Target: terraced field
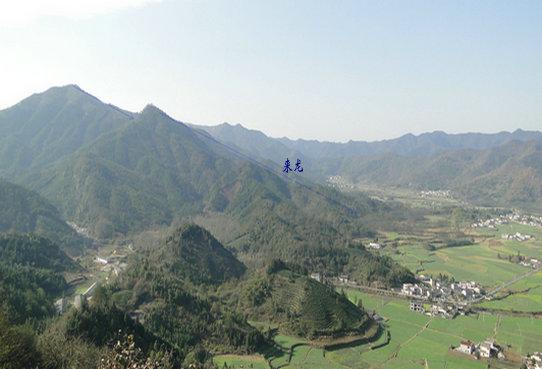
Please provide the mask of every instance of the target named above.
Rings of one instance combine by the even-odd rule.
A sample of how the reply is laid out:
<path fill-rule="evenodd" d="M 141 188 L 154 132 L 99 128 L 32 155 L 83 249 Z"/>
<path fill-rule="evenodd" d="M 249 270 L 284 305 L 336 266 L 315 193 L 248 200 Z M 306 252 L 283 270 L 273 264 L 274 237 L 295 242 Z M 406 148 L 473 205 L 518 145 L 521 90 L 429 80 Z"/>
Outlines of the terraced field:
<path fill-rule="evenodd" d="M 411 312 L 406 301 L 369 295 L 356 290 L 346 290 L 347 295 L 354 303 L 361 298 L 366 309 L 375 309 L 386 319 L 385 324 L 391 333 L 391 341 L 385 346 L 372 350 L 369 344 L 331 351 L 326 351 L 306 345 L 296 347 L 290 364 L 285 356 L 272 361 L 274 367 L 285 365 L 284 368 L 293 369 L 409 369 L 458 369 L 473 368 L 486 369 L 488 364 L 486 360 L 474 360 L 449 350 L 450 345 L 457 345 L 461 339 L 468 339 L 477 342 L 490 338 L 507 347 L 511 356 L 518 358 L 522 354 L 542 349 L 542 320 L 521 317 L 495 316 L 487 314 L 457 318 L 453 320 L 434 318 Z M 275 338 L 277 343 L 286 348 L 307 341 L 293 337 L 280 335 Z M 519 368 L 520 363 L 510 365 L 494 362 L 490 368 Z M 237 361 L 237 363 L 248 369 L 253 359 L 251 358 L 245 362 Z"/>

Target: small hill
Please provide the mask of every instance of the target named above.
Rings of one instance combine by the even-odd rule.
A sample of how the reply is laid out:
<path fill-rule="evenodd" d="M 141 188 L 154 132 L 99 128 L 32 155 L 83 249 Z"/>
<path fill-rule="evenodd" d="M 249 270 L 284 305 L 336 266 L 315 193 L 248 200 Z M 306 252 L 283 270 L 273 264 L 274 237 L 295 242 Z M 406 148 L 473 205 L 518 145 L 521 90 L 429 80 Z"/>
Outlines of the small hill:
<path fill-rule="evenodd" d="M 374 323 L 364 311 L 352 303 L 344 296 L 336 292 L 334 288 L 318 282 L 284 265 L 270 267 L 266 274 L 257 276 L 248 283 L 247 293 L 251 313 L 256 319 L 269 320 L 279 324 L 280 328 L 288 333 L 309 338 L 328 337 L 337 337 L 347 335 L 363 335 Z"/>
<path fill-rule="evenodd" d="M 196 284 L 205 283 L 215 284 L 220 283 L 232 278 L 239 278 L 245 271 L 246 267 L 234 257 L 232 253 L 226 249 L 205 229 L 193 224 L 188 224 L 182 226 L 171 235 L 167 239 L 163 247 L 152 250 L 149 254 L 149 259 L 157 263 L 160 263 L 163 268 L 169 272 L 175 274 Z"/>
<path fill-rule="evenodd" d="M 0 232 L 35 233 L 46 237 L 63 247 L 63 249 L 71 253 L 76 254 L 80 252 L 82 247 L 89 242 L 79 236 L 62 218 L 58 210 L 45 199 L 38 194 L 28 190 L 18 185 L 0 179 L 0 222 Z"/>
<path fill-rule="evenodd" d="M 245 266 L 239 262 L 212 237 L 206 230 L 194 225 L 184 225 L 167 238 L 163 244 L 132 255 L 128 268 L 119 278 L 113 288 L 112 298 L 119 305 L 130 311 L 137 311 L 146 329 L 178 348 L 194 347 L 197 343 L 218 350 L 237 352 L 251 352 L 265 344 L 265 339 L 256 329 L 249 325 L 244 317 L 213 297 L 213 291 L 221 281 L 242 275 Z"/>

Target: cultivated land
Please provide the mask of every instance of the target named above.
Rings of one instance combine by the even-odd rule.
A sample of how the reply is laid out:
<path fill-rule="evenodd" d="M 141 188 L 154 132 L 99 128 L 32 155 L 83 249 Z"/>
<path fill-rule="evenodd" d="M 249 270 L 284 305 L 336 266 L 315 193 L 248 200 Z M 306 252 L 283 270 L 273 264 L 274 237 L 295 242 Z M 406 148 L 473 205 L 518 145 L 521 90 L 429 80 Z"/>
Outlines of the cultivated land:
<path fill-rule="evenodd" d="M 452 320 L 428 316 L 410 311 L 408 300 L 379 296 L 351 289 L 344 290 L 350 300 L 356 304 L 361 299 L 366 310 L 374 310 L 384 318 L 383 326 L 385 331 L 376 342 L 331 351 L 312 346 L 303 339 L 280 335 L 274 339 L 284 350 L 283 354 L 270 361 L 273 368 L 282 367 L 297 369 L 329 368 L 392 369 L 437 368 L 447 369 L 484 368 L 520 368 L 521 356 L 531 352 L 542 350 L 542 319 L 537 319 L 527 313 L 542 311 L 542 270 L 516 282 L 499 293 L 494 300 L 482 302 L 474 306 L 490 310 L 466 316 L 459 316 Z M 377 252 L 385 254 L 419 274 L 445 274 L 459 281 L 477 281 L 489 290 L 528 272 L 529 268 L 509 261 L 507 257 L 519 255 L 542 259 L 542 229 L 517 223 L 502 225 L 496 229 L 461 227 L 461 237 L 474 239 L 473 245 L 450 247 L 442 247 L 443 241 L 457 237 L 451 229 L 449 216 L 437 213 L 426 215 L 424 224 L 413 227 L 408 231 L 380 231 L 379 240 L 385 247 Z M 450 350 L 450 346 L 457 346 L 461 340 L 470 340 L 477 343 L 491 338 L 504 347 L 509 361 L 477 360 Z M 514 234 L 518 232 L 534 236 L 533 240 L 522 242 L 501 239 L 501 234 Z M 253 358 L 236 357 L 236 361 L 226 362 L 237 368 L 250 368 Z M 428 208 L 427 200 L 419 200 L 418 206 Z M 438 245 L 434 251 L 427 248 L 429 242 Z M 293 353 L 289 361 L 289 348 L 293 346 Z M 447 206 L 454 200 L 445 199 Z"/>
<path fill-rule="evenodd" d="M 385 318 L 385 326 L 391 333 L 391 340 L 387 345 L 371 350 L 372 344 L 361 345 L 332 351 L 326 351 L 310 346 L 305 340 L 281 335 L 275 336 L 275 342 L 287 350 L 293 345 L 303 344 L 294 348 L 292 358 L 289 364 L 287 354 L 271 361 L 273 367 L 283 366 L 293 369 L 328 368 L 353 368 L 366 369 L 370 368 L 393 369 L 439 368 L 454 369 L 475 368 L 486 369 L 488 364 L 487 360 L 475 360 L 449 350 L 450 346 L 456 346 L 462 340 L 482 341 L 488 338 L 494 338 L 499 343 L 505 346 L 507 354 L 517 360 L 519 356 L 539 349 L 542 341 L 542 320 L 525 317 L 514 317 L 502 315 L 480 314 L 459 317 L 453 320 L 434 318 L 409 311 L 408 301 L 371 295 L 355 290 L 344 290 L 353 302 L 362 300 L 366 309 L 374 309 Z M 253 356 L 226 356 L 217 356 L 216 363 L 227 363 L 228 367 L 241 368 L 260 367 L 261 359 Z M 519 368 L 520 363 L 500 363 L 495 361 L 490 363 L 490 368 Z M 381 343 L 387 341 L 382 338 Z"/>

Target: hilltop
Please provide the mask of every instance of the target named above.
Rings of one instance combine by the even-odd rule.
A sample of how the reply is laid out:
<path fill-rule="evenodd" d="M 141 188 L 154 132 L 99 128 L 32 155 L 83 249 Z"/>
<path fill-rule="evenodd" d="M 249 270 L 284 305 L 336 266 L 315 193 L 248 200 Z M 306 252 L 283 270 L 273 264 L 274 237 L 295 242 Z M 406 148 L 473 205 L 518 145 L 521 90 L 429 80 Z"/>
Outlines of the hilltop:
<path fill-rule="evenodd" d="M 344 296 L 336 292 L 334 288 L 318 282 L 303 274 L 299 267 L 285 264 L 279 261 L 274 261 L 265 273 L 257 274 L 247 282 L 246 299 L 251 316 L 256 320 L 269 321 L 279 324 L 279 329 L 286 333 L 313 339 L 321 337 L 337 337 L 347 335 L 363 335 L 369 328 L 373 328 L 374 323 L 362 308 L 356 306 Z"/>
<path fill-rule="evenodd" d="M 158 246 L 132 256 L 128 268 L 111 288 L 113 301 L 128 311 L 136 312 L 146 329 L 160 337 L 173 346 L 186 351 L 198 344 L 217 350 L 226 350 L 234 352 L 251 352 L 265 344 L 265 340 L 257 330 L 248 324 L 244 317 L 226 305 L 218 302 L 213 297 L 213 287 L 208 284 L 239 277 L 244 271 L 244 266 L 226 250 L 206 231 L 195 225 L 186 225 L 175 231 Z"/>
<path fill-rule="evenodd" d="M 193 224 L 186 224 L 174 231 L 165 241 L 162 245 L 145 251 L 149 261 L 161 266 L 165 273 L 172 274 L 196 284 L 218 284 L 230 279 L 241 277 L 247 268 L 228 250 L 205 229 Z"/>

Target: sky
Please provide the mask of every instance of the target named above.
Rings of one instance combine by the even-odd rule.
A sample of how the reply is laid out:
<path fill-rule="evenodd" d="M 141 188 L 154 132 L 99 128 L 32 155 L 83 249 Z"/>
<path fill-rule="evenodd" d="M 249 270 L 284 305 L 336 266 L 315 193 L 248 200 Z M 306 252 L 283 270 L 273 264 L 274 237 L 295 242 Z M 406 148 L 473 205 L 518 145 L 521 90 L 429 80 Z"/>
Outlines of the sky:
<path fill-rule="evenodd" d="M 260 0 L 162 0 L 28 0 L 0 1 L 0 109 L 7 108 L 33 93 L 43 91 L 50 87 L 74 83 L 104 101 L 132 111 L 140 111 L 151 102 L 176 119 L 197 124 L 213 125 L 227 122 L 262 131 L 270 136 L 338 141 L 383 139 L 438 130 L 454 133 L 511 131 L 517 129 L 542 130 L 542 1 L 455 1 L 431 0 L 424 1 Z"/>

